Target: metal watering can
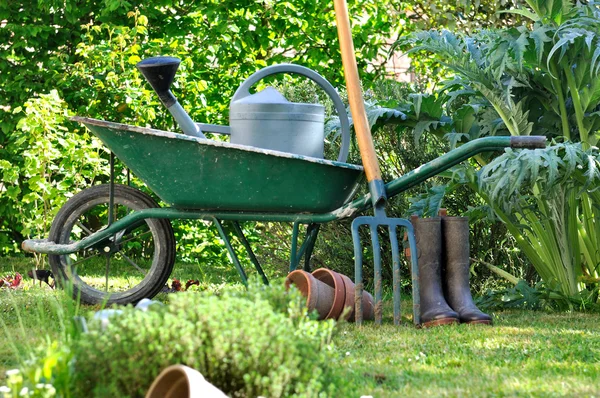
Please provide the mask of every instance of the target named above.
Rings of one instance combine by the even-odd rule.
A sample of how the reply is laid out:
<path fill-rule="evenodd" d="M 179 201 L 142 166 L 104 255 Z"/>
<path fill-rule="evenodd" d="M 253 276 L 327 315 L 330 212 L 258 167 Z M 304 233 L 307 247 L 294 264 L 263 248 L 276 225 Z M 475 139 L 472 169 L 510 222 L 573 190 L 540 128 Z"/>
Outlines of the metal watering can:
<path fill-rule="evenodd" d="M 185 134 L 206 139 L 202 131 L 231 135 L 231 143 L 319 158 L 323 158 L 324 144 L 324 109 L 323 105 L 290 102 L 274 88 L 270 87 L 255 94 L 250 94 L 249 90 L 252 86 L 265 77 L 280 73 L 292 73 L 304 76 L 312 80 L 322 88 L 332 100 L 340 119 L 342 141 L 337 161 L 345 162 L 348 155 L 350 140 L 350 126 L 345 106 L 334 87 L 320 75 L 306 67 L 290 64 L 283 64 L 266 67 L 253 74 L 238 88 L 231 101 L 230 110 L 230 127 L 213 125 L 194 122 L 181 106 L 169 89 L 181 60 L 171 57 L 154 57 L 138 62 L 137 67 L 157 93 L 161 101 L 173 116 Z"/>
<path fill-rule="evenodd" d="M 291 64 L 282 64 L 264 68 L 250 76 L 238 89 L 231 100 L 230 109 L 230 117 L 231 139 L 232 143 L 291 153 L 318 158 L 323 158 L 324 146 L 324 108 L 321 104 L 294 103 L 289 101 L 273 87 L 269 87 L 255 94 L 250 94 L 249 90 L 252 86 L 265 77 L 280 73 L 292 73 L 304 76 L 314 81 L 331 97 L 341 119 L 347 121 L 347 116 L 345 108 L 336 91 L 330 83 L 317 73 L 305 67 Z M 342 146 L 338 160 L 345 161 L 348 153 L 349 139 Z"/>

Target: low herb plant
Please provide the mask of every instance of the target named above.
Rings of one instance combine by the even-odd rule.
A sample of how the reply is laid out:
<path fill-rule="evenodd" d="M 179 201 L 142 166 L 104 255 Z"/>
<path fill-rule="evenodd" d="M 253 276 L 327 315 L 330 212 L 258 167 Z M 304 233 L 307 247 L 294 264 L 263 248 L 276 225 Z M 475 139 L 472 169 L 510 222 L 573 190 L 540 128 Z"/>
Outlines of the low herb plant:
<path fill-rule="evenodd" d="M 201 372 L 206 379 L 231 396 L 267 396 L 272 397 L 305 396 L 332 393 L 334 386 L 327 365 L 330 361 L 331 343 L 334 322 L 317 322 L 308 316 L 302 299 L 297 292 L 286 293 L 281 283 L 270 287 L 253 286 L 246 292 L 225 290 L 221 296 L 201 293 L 181 293 L 174 295 L 166 306 L 153 306 L 146 312 L 126 307 L 122 314 L 112 318 L 109 325 L 104 329 L 99 321 L 89 322 L 89 333 L 83 334 L 74 347 L 75 358 L 73 392 L 75 396 L 104 396 L 137 397 L 143 396 L 156 376 L 166 367 L 173 364 L 184 364 Z"/>

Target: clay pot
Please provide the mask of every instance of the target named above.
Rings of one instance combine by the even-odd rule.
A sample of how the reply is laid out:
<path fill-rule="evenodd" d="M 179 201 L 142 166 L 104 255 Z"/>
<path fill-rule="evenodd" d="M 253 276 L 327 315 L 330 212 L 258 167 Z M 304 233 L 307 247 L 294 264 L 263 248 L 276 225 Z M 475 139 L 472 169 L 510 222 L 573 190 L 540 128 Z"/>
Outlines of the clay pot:
<path fill-rule="evenodd" d="M 363 290 L 362 304 L 363 314 L 363 320 L 374 320 L 374 299 L 372 295 L 368 292 L 365 290 Z"/>
<path fill-rule="evenodd" d="M 339 319 L 344 309 L 350 306 L 350 310 L 346 314 L 344 319 L 353 322 L 355 319 L 355 285 L 350 278 L 344 275 L 328 269 L 322 268 L 314 271 L 312 275 L 306 271 L 298 270 L 291 272 L 287 277 L 285 283 L 287 289 L 292 283 L 298 288 L 303 296 L 307 298 L 306 304 L 310 312 L 315 309 L 319 314 L 319 319 Z M 363 289 L 362 305 L 363 311 L 363 320 L 374 320 L 374 300 L 372 295 Z"/>
<path fill-rule="evenodd" d="M 295 270 L 286 276 L 285 285 L 286 289 L 289 289 L 290 285 L 293 283 L 307 300 L 306 305 L 310 312 L 311 311 L 316 309 L 319 315 L 319 320 L 325 319 L 330 312 L 331 312 L 335 296 L 335 289 L 323 282 L 322 282 L 306 271 L 300 270 Z"/>
<path fill-rule="evenodd" d="M 190 398 L 194 397 L 217 398 L 226 398 L 227 396 L 220 390 L 209 382 L 196 370 L 183 365 L 173 365 L 164 369 L 157 377 L 152 384 L 145 398 Z"/>
<path fill-rule="evenodd" d="M 345 285 L 341 274 L 325 268 L 321 268 L 312 272 L 313 277 L 333 288 L 334 292 L 334 296 L 330 312 L 327 315 L 325 319 L 333 319 L 337 320 L 340 316 L 345 307 L 346 295 Z"/>
<path fill-rule="evenodd" d="M 344 301 L 342 313 L 345 311 L 343 318 L 339 318 L 347 321 L 354 320 L 355 307 L 354 304 L 354 284 L 349 277 L 343 274 L 335 273 L 341 277 L 344 288 Z"/>
<path fill-rule="evenodd" d="M 348 277 L 340 273 L 344 282 L 346 295 L 345 306 L 350 306 L 352 311 L 347 315 L 346 320 L 353 322 L 355 319 L 355 285 L 353 281 Z M 374 320 L 374 301 L 373 297 L 370 293 L 363 289 L 362 303 L 363 315 L 363 320 Z"/>

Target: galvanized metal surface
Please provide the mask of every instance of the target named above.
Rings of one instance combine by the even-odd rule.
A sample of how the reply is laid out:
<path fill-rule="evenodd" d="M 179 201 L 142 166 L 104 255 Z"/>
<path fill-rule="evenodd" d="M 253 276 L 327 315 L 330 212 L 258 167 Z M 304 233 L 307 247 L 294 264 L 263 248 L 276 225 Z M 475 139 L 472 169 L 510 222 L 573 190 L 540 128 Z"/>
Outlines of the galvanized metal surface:
<path fill-rule="evenodd" d="M 273 87 L 269 87 L 255 94 L 236 100 L 232 100 L 230 108 L 231 143 L 251 146 L 319 158 L 323 158 L 324 148 L 324 106 L 316 104 L 291 103 Z"/>
<path fill-rule="evenodd" d="M 308 68 L 299 65 L 289 64 L 279 64 L 266 67 L 253 74 L 238 88 L 231 101 L 230 110 L 231 142 L 319 158 L 323 158 L 324 130 L 324 109 L 321 105 L 297 103 L 292 103 L 288 101 L 271 86 L 255 95 L 250 94 L 249 89 L 260 80 L 271 75 L 282 73 L 293 73 L 309 78 L 319 85 L 328 95 L 332 101 L 340 119 L 342 141 L 337 161 L 346 162 L 349 153 L 350 137 L 350 128 L 348 116 L 345 106 L 334 87 L 322 76 Z"/>
<path fill-rule="evenodd" d="M 258 93 L 232 102 L 230 110 L 231 143 L 256 147 L 292 153 L 319 158 L 323 158 L 324 150 L 324 125 L 325 119 L 324 106 L 317 104 L 290 103 L 275 89 L 270 86 Z"/>
<path fill-rule="evenodd" d="M 224 135 L 229 135 L 231 134 L 231 130 L 229 126 L 200 123 L 196 123 L 196 124 L 202 132 L 213 133 Z"/>
<path fill-rule="evenodd" d="M 257 212 L 324 213 L 340 207 L 354 196 L 362 177 L 362 167 L 338 162 L 208 140 L 162 131 L 85 118 L 72 118 L 83 123 L 96 135 L 140 178 L 164 201 L 175 208 L 187 209 L 251 211 Z"/>

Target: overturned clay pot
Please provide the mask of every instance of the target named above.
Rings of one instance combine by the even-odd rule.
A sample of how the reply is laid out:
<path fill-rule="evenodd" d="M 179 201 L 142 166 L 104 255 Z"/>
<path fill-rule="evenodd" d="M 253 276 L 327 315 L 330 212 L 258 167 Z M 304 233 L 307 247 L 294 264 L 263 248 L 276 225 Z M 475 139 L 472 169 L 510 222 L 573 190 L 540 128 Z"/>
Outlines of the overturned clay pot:
<path fill-rule="evenodd" d="M 344 306 L 343 319 L 347 321 L 355 321 L 355 310 L 354 289 L 355 285 L 350 278 L 343 274 L 339 274 L 344 282 L 345 296 Z"/>
<path fill-rule="evenodd" d="M 341 274 L 325 268 L 321 268 L 312 272 L 313 277 L 334 289 L 334 296 L 331 309 L 325 319 L 333 319 L 337 320 L 340 316 L 345 306 L 346 296 L 345 285 Z"/>
<path fill-rule="evenodd" d="M 285 284 L 286 289 L 289 289 L 290 285 L 295 285 L 301 293 L 307 299 L 306 304 L 309 311 L 315 310 L 316 309 L 319 315 L 319 320 L 325 319 L 332 310 L 335 297 L 335 289 L 323 282 L 322 282 L 306 271 L 300 270 L 293 271 L 286 277 Z"/>
<path fill-rule="evenodd" d="M 363 316 L 363 320 L 374 320 L 374 299 L 372 295 L 368 292 L 365 290 L 363 290 L 362 303 Z"/>
<path fill-rule="evenodd" d="M 223 398 L 227 397 L 224 393 L 205 379 L 201 373 L 196 370 L 183 365 L 173 365 L 164 369 L 155 379 L 146 395 L 146 398 L 190 398 L 195 397 L 218 398 Z"/>
<path fill-rule="evenodd" d="M 352 322 L 355 320 L 355 302 L 354 298 L 355 290 L 355 285 L 351 279 L 344 275 L 328 269 L 322 268 L 314 271 L 312 275 L 306 271 L 298 270 L 291 272 L 287 277 L 285 283 L 287 289 L 292 283 L 298 288 L 303 296 L 307 298 L 306 304 L 309 310 L 316 309 L 319 314 L 319 319 L 343 319 Z M 374 320 L 374 300 L 372 295 L 364 289 L 363 291 L 362 302 L 363 320 Z M 344 318 L 340 318 L 343 314 Z"/>
<path fill-rule="evenodd" d="M 345 302 L 345 307 L 351 307 L 344 319 L 350 322 L 355 322 L 355 284 L 350 278 L 343 274 L 339 274 L 344 282 L 345 288 L 346 297 Z M 373 297 L 370 293 L 363 289 L 362 302 L 363 320 L 374 320 L 374 301 Z"/>

